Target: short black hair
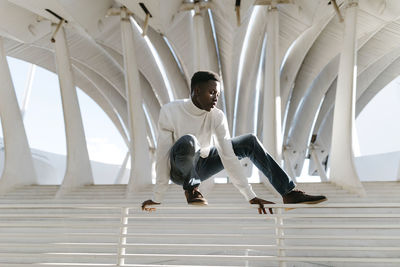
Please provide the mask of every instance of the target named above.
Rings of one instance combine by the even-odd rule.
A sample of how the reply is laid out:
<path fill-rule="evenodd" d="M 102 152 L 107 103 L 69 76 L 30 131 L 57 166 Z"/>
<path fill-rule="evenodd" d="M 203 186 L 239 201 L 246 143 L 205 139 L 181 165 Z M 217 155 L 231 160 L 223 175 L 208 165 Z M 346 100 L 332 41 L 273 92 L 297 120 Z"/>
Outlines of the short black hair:
<path fill-rule="evenodd" d="M 196 85 L 212 80 L 218 82 L 220 82 L 220 78 L 219 75 L 211 71 L 198 71 L 192 76 L 191 81 L 191 91 L 192 93 Z"/>

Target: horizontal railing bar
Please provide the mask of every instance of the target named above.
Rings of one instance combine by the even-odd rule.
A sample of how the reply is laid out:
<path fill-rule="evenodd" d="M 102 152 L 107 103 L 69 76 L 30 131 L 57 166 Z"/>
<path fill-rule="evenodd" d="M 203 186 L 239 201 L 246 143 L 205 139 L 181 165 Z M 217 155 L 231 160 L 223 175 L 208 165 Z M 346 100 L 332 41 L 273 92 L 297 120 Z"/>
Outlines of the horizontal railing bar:
<path fill-rule="evenodd" d="M 194 217 L 197 220 L 207 220 L 211 219 L 228 220 L 265 220 L 265 218 L 280 218 L 285 219 L 296 218 L 400 218 L 400 214 L 295 214 L 269 215 L 262 216 L 258 214 L 250 215 L 237 214 L 237 216 L 222 216 L 219 214 L 203 214 L 196 214 L 197 216 L 193 216 L 194 214 L 189 214 L 186 216 L 152 216 L 145 214 L 142 216 L 127 216 L 128 219 L 132 219 L 161 220 L 161 219 L 168 220 L 192 220 Z M 93 218 L 106 219 L 118 219 L 122 216 L 118 214 L 76 214 L 72 213 L 68 214 L 64 213 L 60 214 L 50 214 L 0 214 L 0 218 L 70 218 L 89 219 Z"/>
<path fill-rule="evenodd" d="M 363 225 L 357 224 L 315 224 L 311 223 L 307 224 L 291 224 L 277 225 L 273 224 L 262 226 L 249 226 L 244 222 L 243 224 L 227 225 L 223 222 L 213 223 L 191 223 L 190 227 L 207 227 L 205 226 L 213 227 L 212 229 L 220 228 L 229 229 L 235 229 L 239 228 L 244 229 L 273 229 L 277 228 L 284 229 L 356 229 L 400 229 L 400 224 L 367 224 Z M 97 222 L 92 222 L 53 222 L 49 223 L 37 222 L 25 222 L 27 223 L 18 222 L 0 223 L 0 228 L 4 227 L 21 228 L 61 228 L 106 228 L 129 227 L 137 227 L 142 229 L 153 228 L 157 226 L 157 225 L 145 223 L 144 222 L 123 224 L 119 223 L 109 223 Z M 183 224 L 169 225 L 170 229 L 182 228 Z"/>
<path fill-rule="evenodd" d="M 0 243 L 0 247 L 10 247 L 14 248 L 25 247 L 23 248 L 36 247 L 37 249 L 38 245 L 39 245 L 44 248 L 48 248 L 48 247 L 52 248 L 56 247 L 63 248 L 65 247 L 70 248 L 84 248 L 91 247 L 89 248 L 100 247 L 108 247 L 113 248 L 119 245 L 117 244 L 119 243 L 71 243 L 51 242 L 45 242 L 41 243 L 35 242 L 37 243 L 22 243 L 24 244 L 16 243 L 10 243 L 6 244 L 4 243 Z M 42 252 L 45 253 L 47 252 Z"/>
<path fill-rule="evenodd" d="M 347 246 L 278 246 L 277 249 L 292 250 L 320 250 L 339 251 L 343 251 L 341 250 L 348 251 L 400 251 L 400 247 L 373 247 Z"/>
<path fill-rule="evenodd" d="M 100 258 L 113 258 L 117 256 L 117 253 L 80 253 L 82 252 L 78 253 L 62 252 L 64 253 L 58 252 L 34 252 L 14 253 L 16 252 L 10 253 L 6 253 L 0 252 L 0 260 L 4 257 L 15 257 L 36 258 L 60 258 L 68 256 L 69 257 L 73 256 L 74 257 L 92 257 L 97 259 Z"/>
<path fill-rule="evenodd" d="M 222 222 L 217 223 L 191 223 L 190 227 L 205 227 L 207 226 L 216 228 L 233 229 L 241 228 L 242 229 L 273 229 L 277 228 L 288 229 L 297 229 L 295 228 L 304 229 L 322 228 L 333 229 L 400 229 L 400 224 L 367 224 L 363 225 L 357 224 L 346 224 L 342 222 L 337 224 L 315 224 L 311 223 L 307 224 L 288 224 L 278 225 L 272 224 L 260 226 L 249 226 L 245 222 L 241 224 L 231 225 L 227 225 Z M 131 227 L 142 227 L 141 229 L 145 229 L 150 228 L 155 229 L 153 228 L 159 225 L 151 224 L 140 223 L 132 224 L 134 223 L 129 223 L 124 226 Z M 185 227 L 185 224 L 178 224 L 174 225 L 168 225 L 169 229 L 173 229 Z"/>
<path fill-rule="evenodd" d="M 0 259 L 1 259 L 5 257 L 9 257 L 16 258 L 14 257 L 25 258 L 33 258 L 37 259 L 38 258 L 42 259 L 57 258 L 62 258 L 69 257 L 69 259 L 71 259 L 70 257 L 78 258 L 95 258 L 97 259 L 102 258 L 106 258 L 108 259 L 117 257 L 117 253 L 70 253 L 66 252 L 62 253 L 58 252 L 36 252 L 14 253 L 16 252 L 10 253 L 0 252 Z"/>
<path fill-rule="evenodd" d="M 82 233 L 55 233 L 49 232 L 45 233 L 1 233 L 0 231 L 0 238 L 3 237 L 27 237 L 27 238 L 31 237 L 33 238 L 45 236 L 56 237 L 75 236 L 83 237 L 88 236 L 86 237 L 99 236 L 105 236 L 118 237 L 118 233 L 86 233 L 88 232 Z"/>
<path fill-rule="evenodd" d="M 278 238 L 285 239 L 317 239 L 360 240 L 400 240 L 400 236 L 394 236 L 350 235 L 343 236 L 323 235 L 298 235 L 294 236 L 288 235 L 281 236 L 273 235 L 247 234 L 182 234 L 178 233 L 174 234 L 152 233 L 140 233 L 136 234 L 125 234 L 120 236 L 123 237 L 131 238 L 136 237 L 146 237 L 151 238 L 155 236 L 163 238 L 173 237 L 177 238 L 188 237 L 197 238 L 201 237 L 206 238 L 213 238 L 228 237 L 232 238 L 245 237 L 248 239 L 262 239 L 269 238 L 274 239 Z M 117 238 L 119 234 L 109 233 L 42 233 L 38 234 L 32 233 L 0 233 L 0 238 L 5 237 L 20 238 L 55 237 L 53 238 L 70 236 L 85 237 L 113 237 Z"/>
<path fill-rule="evenodd" d="M 312 224 L 280 225 L 277 226 L 273 224 L 262 226 L 249 226 L 245 223 L 238 225 L 227 225 L 223 223 L 211 223 L 207 224 L 197 223 L 191 223 L 191 227 L 199 226 L 204 227 L 208 226 L 214 228 L 235 229 L 239 228 L 244 229 L 273 229 L 277 228 L 284 229 L 355 229 L 400 229 L 400 224 L 395 224 L 391 225 L 387 224 L 374 224 L 358 225 L 360 224 L 347 225 L 342 223 L 337 225 L 331 224 Z M 142 229 L 153 228 L 157 226 L 143 223 L 131 224 L 133 223 L 123 224 L 111 224 L 91 222 L 84 222 L 78 223 L 74 222 L 62 223 L 57 222 L 47 223 L 40 222 L 36 223 L 30 222 L 23 223 L 17 222 L 11 222 L 9 223 L 0 223 L 0 228 L 4 227 L 21 228 L 69 228 L 106 228 L 129 227 L 141 227 Z M 169 225 L 170 229 L 182 228 L 182 225 Z"/>
<path fill-rule="evenodd" d="M 343 236 L 323 235 L 285 235 L 281 236 L 276 236 L 276 238 L 289 239 L 337 239 L 342 240 L 340 239 L 357 240 L 396 240 L 400 239 L 400 236 L 386 236 L 366 235 L 349 235 Z"/>
<path fill-rule="evenodd" d="M 140 211 L 140 202 L 136 205 L 132 205 L 132 203 L 112 203 L 100 204 L 96 203 L 90 204 L 82 204 L 78 203 L 74 204 L 56 203 L 52 203 L 44 202 L 46 203 L 26 204 L 11 203 L 7 204 L 0 204 L 0 209 L 21 208 L 83 208 L 81 209 L 96 208 L 104 209 L 111 208 L 128 208 Z M 316 205 L 304 204 L 276 204 L 264 205 L 265 207 L 278 208 L 400 208 L 400 203 L 325 203 L 321 203 Z M 180 205 L 164 204 L 163 205 L 155 206 L 157 209 L 164 210 L 177 209 L 181 210 L 212 209 L 247 209 L 250 207 L 257 208 L 257 205 L 233 204 L 210 204 L 206 206 Z"/>
<path fill-rule="evenodd" d="M 285 219 L 290 218 L 400 218 L 400 214 L 339 214 L 320 214 L 293 214 L 271 215 L 264 215 L 269 218 L 281 218 Z M 237 216 L 222 216 L 219 214 L 214 214 L 217 216 L 213 216 L 210 214 L 199 214 L 196 220 L 200 219 L 230 219 L 234 220 L 241 219 L 239 220 L 248 219 L 255 219 L 253 220 L 265 219 L 265 217 L 258 214 L 254 214 L 254 216 L 244 216 L 240 214 Z M 188 214 L 188 216 L 131 216 L 127 216 L 127 218 L 132 219 L 153 219 L 157 220 L 164 219 L 178 219 L 176 220 L 185 219 L 193 219 L 192 214 Z"/>
<path fill-rule="evenodd" d="M 147 244 L 142 246 L 134 244 L 125 244 L 118 247 L 129 249 L 127 248 L 142 247 L 148 248 L 167 249 L 176 249 L 195 248 L 199 251 L 212 248 L 219 249 L 253 249 L 273 251 L 277 249 L 276 245 L 234 245 L 228 244 L 224 245 L 208 244 L 206 246 L 202 244 L 197 245 L 195 244 L 181 244 L 179 245 L 171 244 L 167 246 L 158 246 L 157 244 L 153 245 Z M 53 249 L 51 248 L 60 249 L 67 249 L 68 253 L 72 253 L 71 249 L 79 250 L 91 248 L 109 248 L 116 249 L 118 246 L 118 244 L 110 245 L 95 245 L 97 246 L 89 245 L 79 245 L 71 244 L 73 245 L 50 244 L 39 244 L 44 249 Z M 38 244 L 22 244 L 18 245 L 14 245 L 8 246 L 14 249 L 18 248 L 23 249 L 35 248 Z M 26 251 L 16 252 L 14 250 L 13 254 L 26 254 Z M 41 253 L 54 253 L 52 252 L 38 252 Z M 79 253 L 82 251 L 77 251 L 74 253 Z M 1 245 L 0 248 L 4 248 Z M 63 252 L 57 252 L 60 253 L 65 253 Z"/>
<path fill-rule="evenodd" d="M 200 254 L 196 255 L 180 254 L 124 254 L 125 259 L 129 258 L 150 257 L 158 260 L 163 259 L 172 259 L 170 258 L 179 259 L 200 259 L 227 260 L 252 260 L 275 261 L 298 261 L 321 262 L 358 262 L 381 263 L 400 263 L 400 258 L 365 258 L 351 257 L 353 258 L 345 257 L 285 257 L 273 256 L 229 255 L 220 255 Z M 97 259 L 115 257 L 117 254 L 109 253 L 27 253 L 23 254 L 15 253 L 0 253 L 0 257 L 13 257 L 36 258 L 61 258 L 66 256 L 81 257 L 93 257 Z"/>
<path fill-rule="evenodd" d="M 265 245 L 236 244 L 184 244 L 186 243 L 178 244 L 171 243 L 169 244 L 159 244 L 140 243 L 136 244 L 127 244 L 119 246 L 123 248 L 141 247 L 163 249 L 174 249 L 178 248 L 182 249 L 189 248 L 196 248 L 199 250 L 212 248 L 225 249 L 260 249 L 264 250 L 266 249 L 275 251 L 276 249 L 291 250 L 318 250 L 341 251 L 400 251 L 400 247 L 357 247 L 353 246 L 349 247 L 329 246 L 287 246 Z M 53 244 L 43 244 L 39 243 L 31 244 L 11 244 L 7 245 L 3 244 L 0 247 L 19 248 L 35 248 L 39 245 L 43 248 L 59 248 L 72 249 L 95 248 L 101 247 L 102 248 L 116 248 L 119 244 L 100 244 L 96 243 L 88 244 L 71 243 L 67 244 L 51 243 Z M 12 252 L 15 254 L 26 254 L 26 252 Z M 55 253 L 53 252 L 38 252 L 41 253 Z M 69 251 L 64 253 L 75 253 Z M 56 252 L 62 254 L 65 252 Z M 96 252 L 88 253 L 89 255 Z M 79 253 L 81 252 L 74 252 Z"/>
<path fill-rule="evenodd" d="M 134 247 L 162 247 L 166 248 L 175 247 L 203 247 L 230 248 L 228 247 L 237 248 L 270 248 L 274 249 L 297 250 L 327 250 L 336 251 L 340 250 L 351 251 L 400 251 L 400 247 L 383 247 L 353 246 L 290 246 L 280 246 L 264 244 L 255 245 L 247 244 L 197 244 L 182 243 L 178 244 L 174 243 L 130 243 L 120 246 L 125 248 Z M 52 243 L 52 245 L 57 246 L 83 247 L 90 246 L 110 246 L 114 247 L 117 243 L 111 244 L 89 243 Z M 36 244 L 28 244 L 33 246 Z M 6 244 L 3 245 L 6 246 Z"/>
<path fill-rule="evenodd" d="M 156 233 L 136 233 L 132 234 L 123 234 L 119 236 L 124 237 L 130 238 L 135 237 L 151 237 L 155 236 L 160 237 L 193 237 L 200 238 L 198 237 L 209 238 L 213 237 L 217 238 L 224 237 L 229 237 L 236 238 L 240 237 L 253 238 L 251 239 L 258 238 L 262 239 L 269 238 L 276 238 L 276 235 L 260 235 L 259 233 L 255 234 L 248 233 L 244 234 L 232 234 L 216 233 L 218 234 L 210 233 L 192 233 L 188 234 L 182 233 L 170 234 L 160 233 L 154 234 Z M 0 233 L 0 237 L 30 237 L 34 238 L 43 236 L 56 237 L 74 236 L 85 237 L 99 236 L 112 237 L 119 237 L 118 233 L 42 233 L 38 234 L 28 233 L 17 233 L 13 234 L 7 233 Z"/>
<path fill-rule="evenodd" d="M 97 218 L 102 219 L 100 218 L 107 219 L 118 219 L 122 216 L 119 214 L 67 214 L 63 213 L 65 214 L 0 214 L 0 218 L 79 218 L 83 219 L 92 218 Z"/>
<path fill-rule="evenodd" d="M 39 222 L 28 222 L 24 223 L 20 222 L 11 222 L 9 223 L 0 223 L 0 228 L 4 227 L 21 228 L 40 228 L 44 227 L 49 228 L 70 228 L 83 227 L 88 228 L 86 227 L 95 228 L 117 228 L 125 225 L 123 225 L 119 223 L 114 223 L 114 224 L 99 222 L 97 225 L 97 222 L 83 222 L 79 223 L 75 222 L 74 223 L 70 222 L 67 223 L 63 222 L 50 222 L 52 223 L 45 222 L 47 223 Z"/>
<path fill-rule="evenodd" d="M 173 258 L 177 259 L 194 258 L 202 258 L 219 259 L 223 260 L 228 259 L 253 260 L 279 261 L 300 261 L 325 262 L 323 261 L 332 262 L 360 262 L 383 263 L 400 263 L 400 258 L 359 258 L 355 257 L 351 258 L 341 257 L 290 257 L 268 256 L 248 256 L 226 255 L 203 255 L 205 254 L 199 255 L 175 254 L 126 254 L 124 258 L 137 257 L 143 257 L 164 258 L 168 259 Z"/>
<path fill-rule="evenodd" d="M 289 224 L 283 225 L 279 225 L 272 227 L 274 228 L 289 229 L 318 229 L 316 228 L 323 229 L 400 229 L 400 224 L 395 224 L 391 225 L 387 224 L 371 224 L 361 225 L 357 224 L 349 225 L 344 224 L 341 222 L 342 223 L 336 225 L 334 224 L 305 224 L 287 225 Z M 258 227 L 256 226 L 254 227 L 246 227 L 243 229 L 269 229 L 273 226 L 262 226 Z"/>
<path fill-rule="evenodd" d="M 7 263 L 7 266 L 14 267 L 23 267 L 27 266 L 32 267 L 43 267 L 48 266 L 67 267 L 85 266 L 90 267 L 115 267 L 119 265 L 113 264 L 109 264 L 89 263 L 53 263 L 49 262 L 49 263 L 22 263 Z M 156 265 L 150 265 L 142 264 L 140 265 L 135 265 L 133 266 L 151 267 L 156 267 Z M 169 266 L 163 265 L 157 265 L 160 266 L 167 267 Z M 126 265 L 126 264 L 123 266 L 131 266 L 133 265 Z M 184 266 L 179 266 L 182 267 Z"/>

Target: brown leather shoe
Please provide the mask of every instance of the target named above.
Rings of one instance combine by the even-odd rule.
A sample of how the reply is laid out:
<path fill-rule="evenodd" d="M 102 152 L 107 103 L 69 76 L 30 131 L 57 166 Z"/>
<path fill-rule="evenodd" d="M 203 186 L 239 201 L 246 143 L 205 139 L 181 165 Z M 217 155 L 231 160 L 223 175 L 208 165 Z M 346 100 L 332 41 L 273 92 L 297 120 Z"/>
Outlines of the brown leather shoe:
<path fill-rule="evenodd" d="M 208 205 L 208 202 L 198 190 L 198 188 L 194 188 L 193 190 L 185 190 L 185 194 L 188 204 L 193 205 Z"/>
<path fill-rule="evenodd" d="M 316 204 L 327 200 L 326 196 L 320 195 L 309 195 L 303 192 L 304 191 L 296 190 L 296 189 L 283 196 L 283 200 L 284 204 Z"/>

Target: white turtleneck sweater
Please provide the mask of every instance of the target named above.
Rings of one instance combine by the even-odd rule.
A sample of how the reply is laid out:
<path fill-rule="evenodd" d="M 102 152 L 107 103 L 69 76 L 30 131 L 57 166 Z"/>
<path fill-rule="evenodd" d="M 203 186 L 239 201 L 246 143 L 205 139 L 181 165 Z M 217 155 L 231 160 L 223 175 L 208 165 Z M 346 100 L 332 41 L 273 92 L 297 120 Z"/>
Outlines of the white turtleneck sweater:
<path fill-rule="evenodd" d="M 194 135 L 197 139 L 200 145 L 200 156 L 205 158 L 209 155 L 212 139 L 214 136 L 215 145 L 224 166 L 232 182 L 239 191 L 249 200 L 257 196 L 248 182 L 243 169 L 237 157 L 234 153 L 226 117 L 220 109 L 214 108 L 209 112 L 201 109 L 194 105 L 191 99 L 184 99 L 172 102 L 165 105 L 161 108 L 158 125 L 159 134 L 156 155 L 156 184 L 154 190 L 153 201 L 161 204 L 170 179 L 170 165 L 169 152 L 174 143 L 181 137 L 188 134 Z"/>

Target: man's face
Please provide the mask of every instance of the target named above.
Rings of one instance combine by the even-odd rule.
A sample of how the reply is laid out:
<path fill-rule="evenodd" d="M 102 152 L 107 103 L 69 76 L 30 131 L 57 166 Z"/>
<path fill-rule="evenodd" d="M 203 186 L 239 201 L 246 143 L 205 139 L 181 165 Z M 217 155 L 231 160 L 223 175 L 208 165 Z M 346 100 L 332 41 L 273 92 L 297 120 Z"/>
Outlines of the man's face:
<path fill-rule="evenodd" d="M 195 100 L 198 107 L 209 112 L 213 108 L 216 106 L 220 92 L 219 85 L 219 83 L 215 81 L 211 80 L 201 84 L 196 88 L 195 87 L 194 96 Z"/>

